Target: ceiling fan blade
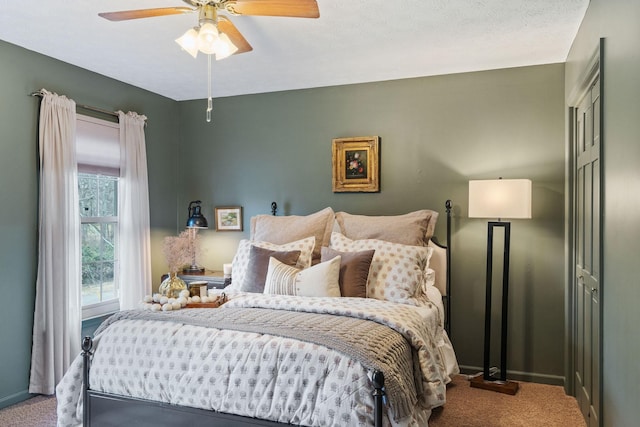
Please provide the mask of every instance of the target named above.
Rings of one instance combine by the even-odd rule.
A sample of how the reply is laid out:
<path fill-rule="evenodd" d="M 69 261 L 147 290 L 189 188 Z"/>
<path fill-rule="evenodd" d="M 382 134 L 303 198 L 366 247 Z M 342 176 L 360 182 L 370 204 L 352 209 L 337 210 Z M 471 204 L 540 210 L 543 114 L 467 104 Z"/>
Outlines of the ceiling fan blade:
<path fill-rule="evenodd" d="M 219 31 L 227 35 L 231 41 L 238 49 L 235 54 L 245 53 L 253 50 L 252 46 L 246 40 L 235 26 L 230 20 L 223 16 L 218 16 L 218 27 Z"/>
<path fill-rule="evenodd" d="M 269 16 L 293 17 L 308 18 L 319 18 L 319 10 L 316 0 L 236 0 L 227 6 L 227 10 L 231 13 L 242 15 Z"/>
<path fill-rule="evenodd" d="M 194 12 L 196 10 L 188 7 L 170 7 L 166 8 L 159 8 L 135 10 L 113 12 L 99 13 L 98 15 L 101 17 L 111 21 L 118 21 L 143 18 L 164 16 L 168 15 L 183 14 Z"/>

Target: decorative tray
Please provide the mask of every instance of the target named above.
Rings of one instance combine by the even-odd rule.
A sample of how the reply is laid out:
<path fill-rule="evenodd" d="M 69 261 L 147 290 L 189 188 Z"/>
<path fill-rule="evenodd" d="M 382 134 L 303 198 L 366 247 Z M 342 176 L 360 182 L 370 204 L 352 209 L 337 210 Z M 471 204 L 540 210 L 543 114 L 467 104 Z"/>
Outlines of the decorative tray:
<path fill-rule="evenodd" d="M 190 303 L 186 304 L 185 308 L 217 308 L 222 304 L 218 302 L 210 302 L 208 303 Z"/>

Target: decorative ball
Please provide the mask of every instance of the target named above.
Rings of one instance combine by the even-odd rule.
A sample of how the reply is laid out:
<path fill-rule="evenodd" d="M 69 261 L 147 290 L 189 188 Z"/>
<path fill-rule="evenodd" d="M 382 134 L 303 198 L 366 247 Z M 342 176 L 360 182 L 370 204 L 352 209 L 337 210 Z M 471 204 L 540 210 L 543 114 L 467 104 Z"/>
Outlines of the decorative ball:
<path fill-rule="evenodd" d="M 168 298 L 168 301 L 166 302 L 173 304 L 176 300 L 176 298 Z"/>
<path fill-rule="evenodd" d="M 173 307 L 172 304 L 166 304 L 162 305 L 162 311 L 172 311 Z"/>
<path fill-rule="evenodd" d="M 168 302 L 168 298 L 166 296 L 162 296 L 160 299 L 159 303 L 163 305 L 166 304 Z"/>
<path fill-rule="evenodd" d="M 157 293 L 153 295 L 153 301 L 157 303 L 161 302 L 160 301 L 160 297 L 161 299 L 162 295 L 158 293 Z"/>
<path fill-rule="evenodd" d="M 145 303 L 149 303 L 153 302 L 153 296 L 150 295 L 146 295 L 143 300 Z"/>
<path fill-rule="evenodd" d="M 201 302 L 203 303 L 207 303 L 209 302 L 209 298 L 205 296 L 202 296 L 201 298 Z"/>
<path fill-rule="evenodd" d="M 156 303 L 157 304 L 152 304 L 151 309 L 151 311 L 160 311 L 162 306 L 161 305 Z"/>
<path fill-rule="evenodd" d="M 191 299 L 193 303 L 200 303 L 201 301 L 201 300 L 200 296 L 195 295 L 197 296 L 192 296 Z"/>
<path fill-rule="evenodd" d="M 189 290 L 182 290 L 179 295 L 181 297 L 187 298 L 191 295 L 190 294 Z"/>
<path fill-rule="evenodd" d="M 171 304 L 173 310 L 177 310 L 181 308 L 182 307 L 180 302 L 179 302 L 176 301 Z"/>

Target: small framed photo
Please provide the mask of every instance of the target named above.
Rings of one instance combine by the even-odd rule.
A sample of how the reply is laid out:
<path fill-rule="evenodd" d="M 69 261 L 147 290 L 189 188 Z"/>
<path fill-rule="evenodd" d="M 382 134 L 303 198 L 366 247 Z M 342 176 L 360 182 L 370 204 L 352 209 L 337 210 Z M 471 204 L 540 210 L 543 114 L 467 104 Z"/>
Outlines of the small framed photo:
<path fill-rule="evenodd" d="M 232 206 L 230 207 L 215 207 L 215 231 L 243 231 L 242 207 L 238 206 Z"/>
<path fill-rule="evenodd" d="M 333 192 L 380 192 L 379 173 L 379 136 L 367 136 L 363 137 L 340 138 L 332 140 Z"/>

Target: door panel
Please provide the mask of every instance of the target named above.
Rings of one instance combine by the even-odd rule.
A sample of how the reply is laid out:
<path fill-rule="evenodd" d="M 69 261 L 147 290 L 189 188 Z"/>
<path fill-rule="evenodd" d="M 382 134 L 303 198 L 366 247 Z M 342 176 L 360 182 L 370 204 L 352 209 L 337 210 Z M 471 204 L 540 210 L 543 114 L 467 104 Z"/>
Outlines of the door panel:
<path fill-rule="evenodd" d="M 575 382 L 576 396 L 581 410 L 589 426 L 599 426 L 598 409 L 600 405 L 600 313 L 599 303 L 600 287 L 601 208 L 600 161 L 601 146 L 600 137 L 600 87 L 597 80 L 587 93 L 577 110 L 575 121 L 577 127 L 575 146 L 576 158 L 575 183 L 575 268 L 575 327 L 574 332 L 575 354 Z"/>

